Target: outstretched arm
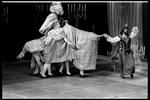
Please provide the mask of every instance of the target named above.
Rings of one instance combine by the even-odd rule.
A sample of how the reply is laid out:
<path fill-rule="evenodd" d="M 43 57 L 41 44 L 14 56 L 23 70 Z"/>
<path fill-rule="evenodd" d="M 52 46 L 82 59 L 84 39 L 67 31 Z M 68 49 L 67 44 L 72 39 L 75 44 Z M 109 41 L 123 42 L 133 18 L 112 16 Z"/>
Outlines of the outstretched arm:
<path fill-rule="evenodd" d="M 48 15 L 46 19 L 40 28 L 39 31 L 41 34 L 45 34 L 45 31 L 49 30 L 52 26 L 52 25 L 57 17 L 57 16 L 53 14 L 49 14 L 51 15 Z"/>
<path fill-rule="evenodd" d="M 71 44 L 72 48 L 76 49 L 78 48 L 74 45 L 76 44 L 72 44 L 65 36 L 64 41 L 66 41 L 70 46 Z"/>
<path fill-rule="evenodd" d="M 97 37 L 103 37 L 105 35 L 97 35 Z"/>
<path fill-rule="evenodd" d="M 70 41 L 65 37 L 64 40 L 65 41 L 70 45 L 72 45 Z"/>
<path fill-rule="evenodd" d="M 113 38 L 106 34 L 103 34 L 107 41 L 113 43 L 120 41 L 120 38 L 118 36 L 114 37 Z"/>
<path fill-rule="evenodd" d="M 137 27 L 133 27 L 132 30 L 131 34 L 130 32 L 130 37 L 131 39 L 136 36 L 139 31 Z"/>

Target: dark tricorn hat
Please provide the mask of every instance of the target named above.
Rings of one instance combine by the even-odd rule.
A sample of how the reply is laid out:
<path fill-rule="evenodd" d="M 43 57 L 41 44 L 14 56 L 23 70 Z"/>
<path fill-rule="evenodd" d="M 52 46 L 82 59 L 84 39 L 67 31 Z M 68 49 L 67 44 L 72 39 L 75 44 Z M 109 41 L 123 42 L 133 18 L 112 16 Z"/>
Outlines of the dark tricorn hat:
<path fill-rule="evenodd" d="M 124 28 L 121 30 L 120 35 L 124 34 L 128 36 L 129 34 L 129 29 L 127 25 L 127 23 Z"/>

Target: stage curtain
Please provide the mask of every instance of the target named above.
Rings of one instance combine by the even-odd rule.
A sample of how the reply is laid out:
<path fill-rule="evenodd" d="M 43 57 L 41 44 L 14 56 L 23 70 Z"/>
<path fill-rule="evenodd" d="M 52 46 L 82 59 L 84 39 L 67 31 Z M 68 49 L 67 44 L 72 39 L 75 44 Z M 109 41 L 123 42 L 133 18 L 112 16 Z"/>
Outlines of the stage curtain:
<path fill-rule="evenodd" d="M 137 26 L 139 30 L 139 32 L 137 36 L 132 39 L 132 46 L 133 44 L 136 45 L 143 45 L 143 41 L 142 20 L 142 3 L 134 3 L 136 2 L 130 3 L 125 3 L 111 2 L 113 3 L 109 2 L 111 3 L 107 3 L 108 20 L 108 26 L 109 32 L 108 34 L 112 37 L 119 35 L 119 33 L 121 30 L 125 25 L 126 24 L 128 24 L 130 33 L 132 29 L 135 26 Z M 112 44 L 112 53 L 115 48 L 115 44 Z"/>

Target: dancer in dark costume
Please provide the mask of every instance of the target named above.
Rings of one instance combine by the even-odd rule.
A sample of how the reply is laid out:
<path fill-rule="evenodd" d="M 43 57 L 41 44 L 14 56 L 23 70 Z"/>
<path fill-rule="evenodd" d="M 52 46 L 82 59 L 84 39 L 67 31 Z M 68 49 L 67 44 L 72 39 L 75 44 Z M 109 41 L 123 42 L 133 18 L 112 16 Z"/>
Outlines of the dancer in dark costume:
<path fill-rule="evenodd" d="M 125 27 L 121 30 L 120 35 L 113 38 L 112 38 L 106 34 L 104 34 L 104 37 L 106 37 L 107 41 L 112 43 L 117 42 L 119 43 L 119 56 L 121 69 L 121 73 L 120 74 L 121 78 L 125 78 L 124 75 L 130 75 L 132 79 L 134 77 L 133 75 L 135 71 L 134 61 L 133 52 L 131 49 L 131 39 L 138 33 L 138 29 L 137 27 L 133 27 L 132 31 L 133 32 L 129 33 L 129 30 L 126 24 L 126 27 Z"/>

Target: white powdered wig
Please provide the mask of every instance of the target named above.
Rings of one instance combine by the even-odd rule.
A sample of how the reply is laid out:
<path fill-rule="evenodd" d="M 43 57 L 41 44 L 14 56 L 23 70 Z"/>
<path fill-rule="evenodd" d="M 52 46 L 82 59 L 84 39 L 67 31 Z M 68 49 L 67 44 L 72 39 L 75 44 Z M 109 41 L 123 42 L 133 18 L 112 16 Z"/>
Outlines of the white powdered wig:
<path fill-rule="evenodd" d="M 61 4 L 61 2 L 53 2 L 50 7 L 50 11 L 53 12 L 58 13 L 56 14 L 63 15 L 64 13 L 63 8 Z"/>

